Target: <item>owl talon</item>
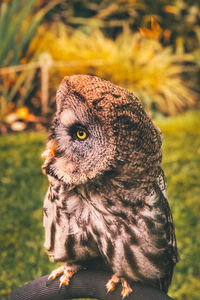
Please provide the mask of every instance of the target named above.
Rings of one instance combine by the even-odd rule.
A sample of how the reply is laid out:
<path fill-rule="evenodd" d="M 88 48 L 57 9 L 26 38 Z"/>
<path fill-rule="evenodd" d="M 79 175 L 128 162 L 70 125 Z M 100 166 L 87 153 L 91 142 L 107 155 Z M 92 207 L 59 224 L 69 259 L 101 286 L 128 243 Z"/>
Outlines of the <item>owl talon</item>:
<path fill-rule="evenodd" d="M 132 289 L 126 280 L 122 279 L 121 278 L 122 288 L 122 293 L 121 291 L 122 298 L 124 298 L 128 296 L 132 291 Z"/>
<path fill-rule="evenodd" d="M 69 285 L 70 280 L 72 276 L 73 276 L 75 272 L 71 271 L 68 271 L 64 272 L 64 273 L 60 279 L 60 287 L 65 285 Z"/>
<path fill-rule="evenodd" d="M 118 278 L 118 276 L 114 274 L 111 279 L 107 282 L 106 286 L 107 292 L 109 292 L 114 291 L 115 287 L 119 282 L 120 281 L 121 281 L 122 287 L 122 293 L 121 291 L 122 298 L 124 298 L 128 296 L 132 291 L 132 290 L 130 286 L 126 280 L 122 278 Z"/>
<path fill-rule="evenodd" d="M 115 287 L 118 283 L 120 280 L 115 274 L 114 274 L 111 279 L 107 282 L 106 286 L 107 292 L 109 292 L 114 291 Z"/>
<path fill-rule="evenodd" d="M 60 288 L 65 285 L 69 285 L 70 280 L 71 278 L 79 268 L 78 266 L 70 266 L 64 265 L 59 268 L 55 270 L 49 275 L 48 280 L 50 279 L 54 279 L 61 275 L 63 275 L 60 278 L 60 283 L 59 288 Z"/>
<path fill-rule="evenodd" d="M 57 269 L 51 272 L 48 278 L 48 280 L 50 279 L 54 279 L 53 280 L 64 273 L 64 268 L 65 270 L 66 266 L 62 266 Z"/>

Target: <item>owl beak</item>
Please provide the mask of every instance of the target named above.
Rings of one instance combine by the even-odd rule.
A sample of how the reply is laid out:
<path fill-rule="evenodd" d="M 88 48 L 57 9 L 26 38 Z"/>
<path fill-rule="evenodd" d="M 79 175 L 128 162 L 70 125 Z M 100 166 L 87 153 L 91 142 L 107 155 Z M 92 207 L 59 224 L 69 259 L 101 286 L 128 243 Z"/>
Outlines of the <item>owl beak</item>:
<path fill-rule="evenodd" d="M 54 142 L 52 142 L 50 150 L 51 150 L 51 154 L 55 157 L 55 146 Z"/>

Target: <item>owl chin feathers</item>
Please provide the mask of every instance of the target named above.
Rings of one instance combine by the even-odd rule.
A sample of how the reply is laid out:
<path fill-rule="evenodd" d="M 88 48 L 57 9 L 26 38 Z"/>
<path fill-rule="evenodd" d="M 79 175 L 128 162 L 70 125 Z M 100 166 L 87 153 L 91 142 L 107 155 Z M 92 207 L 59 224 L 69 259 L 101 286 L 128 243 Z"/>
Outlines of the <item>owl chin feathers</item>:
<path fill-rule="evenodd" d="M 94 180 L 105 173 L 109 171 L 115 165 L 114 161 L 111 165 L 111 160 L 113 160 L 115 147 L 113 144 L 110 151 L 110 147 L 108 147 L 104 150 L 105 145 L 103 145 L 99 155 L 99 157 L 97 152 L 97 158 L 95 158 L 94 162 L 87 164 L 87 158 L 75 156 L 71 158 L 70 154 L 61 152 L 58 144 L 54 139 L 52 140 L 50 139 L 47 144 L 46 149 L 42 154 L 42 156 L 45 160 L 42 168 L 44 174 L 48 176 L 51 181 L 53 178 L 63 182 L 67 185 L 72 186 L 76 186 L 87 183 L 89 181 Z M 54 149 L 52 152 L 52 145 L 54 145 Z"/>
<path fill-rule="evenodd" d="M 79 168 L 78 170 L 76 163 L 77 162 L 67 162 L 65 158 L 60 158 L 56 159 L 52 154 L 50 150 L 49 149 L 44 152 L 43 152 L 42 156 L 45 157 L 45 161 L 42 167 L 43 171 L 44 174 L 48 176 L 50 182 L 53 179 L 63 182 L 70 187 L 79 185 L 84 184 L 93 179 L 96 177 L 96 172 L 91 170 L 86 173 L 81 173 Z"/>

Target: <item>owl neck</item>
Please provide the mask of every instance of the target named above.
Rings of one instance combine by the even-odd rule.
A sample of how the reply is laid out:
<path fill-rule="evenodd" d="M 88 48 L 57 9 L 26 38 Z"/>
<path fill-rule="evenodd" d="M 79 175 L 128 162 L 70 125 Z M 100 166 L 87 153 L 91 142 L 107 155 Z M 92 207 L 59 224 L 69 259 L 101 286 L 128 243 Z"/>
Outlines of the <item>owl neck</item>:
<path fill-rule="evenodd" d="M 137 173 L 129 166 L 125 165 L 112 170 L 106 172 L 101 176 L 90 182 L 86 184 L 86 189 L 92 190 L 95 194 L 95 192 L 102 194 L 110 194 L 111 192 L 122 196 L 123 197 L 123 193 L 126 194 L 131 190 L 131 194 L 136 198 L 138 197 L 141 198 L 147 193 L 151 192 L 153 184 L 157 183 L 159 176 L 163 177 L 163 172 L 160 166 L 153 170 L 146 170 Z"/>
<path fill-rule="evenodd" d="M 101 215 L 110 215 L 118 216 L 118 215 L 127 220 L 127 208 L 130 208 L 130 211 L 134 210 L 136 214 L 140 210 L 146 205 L 150 205 L 157 197 L 157 192 L 154 191 L 158 190 L 161 191 L 160 185 L 159 181 L 163 181 L 158 176 L 158 178 L 153 181 L 139 180 L 134 180 L 129 176 L 125 176 L 121 174 L 117 174 L 116 169 L 114 174 L 104 174 L 104 176 L 98 178 L 85 184 L 74 187 L 72 193 L 78 196 L 83 206 L 85 205 L 90 212 L 94 210 Z M 161 173 L 160 177 L 163 178 Z M 149 198 L 151 200 L 149 203 Z"/>
<path fill-rule="evenodd" d="M 146 166 L 145 162 L 140 165 L 135 163 L 128 162 L 128 163 L 123 164 L 122 162 L 119 167 L 115 168 L 112 169 L 106 172 L 101 176 L 101 180 L 102 184 L 106 184 L 110 179 L 114 179 L 117 181 L 121 181 L 134 184 L 134 183 L 138 185 L 142 184 L 143 186 L 145 183 L 148 185 L 156 180 L 162 172 L 161 166 L 160 165 L 160 161 L 158 164 L 154 165 L 150 165 Z"/>

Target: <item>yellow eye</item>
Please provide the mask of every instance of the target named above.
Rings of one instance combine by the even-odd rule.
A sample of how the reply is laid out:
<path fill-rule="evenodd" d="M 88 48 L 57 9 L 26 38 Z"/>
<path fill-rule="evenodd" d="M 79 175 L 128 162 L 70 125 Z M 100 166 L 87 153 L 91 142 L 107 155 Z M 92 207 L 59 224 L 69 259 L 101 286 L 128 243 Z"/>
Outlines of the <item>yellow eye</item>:
<path fill-rule="evenodd" d="M 78 139 L 82 140 L 86 139 L 87 135 L 87 133 L 83 130 L 77 130 L 76 134 L 78 138 Z"/>

